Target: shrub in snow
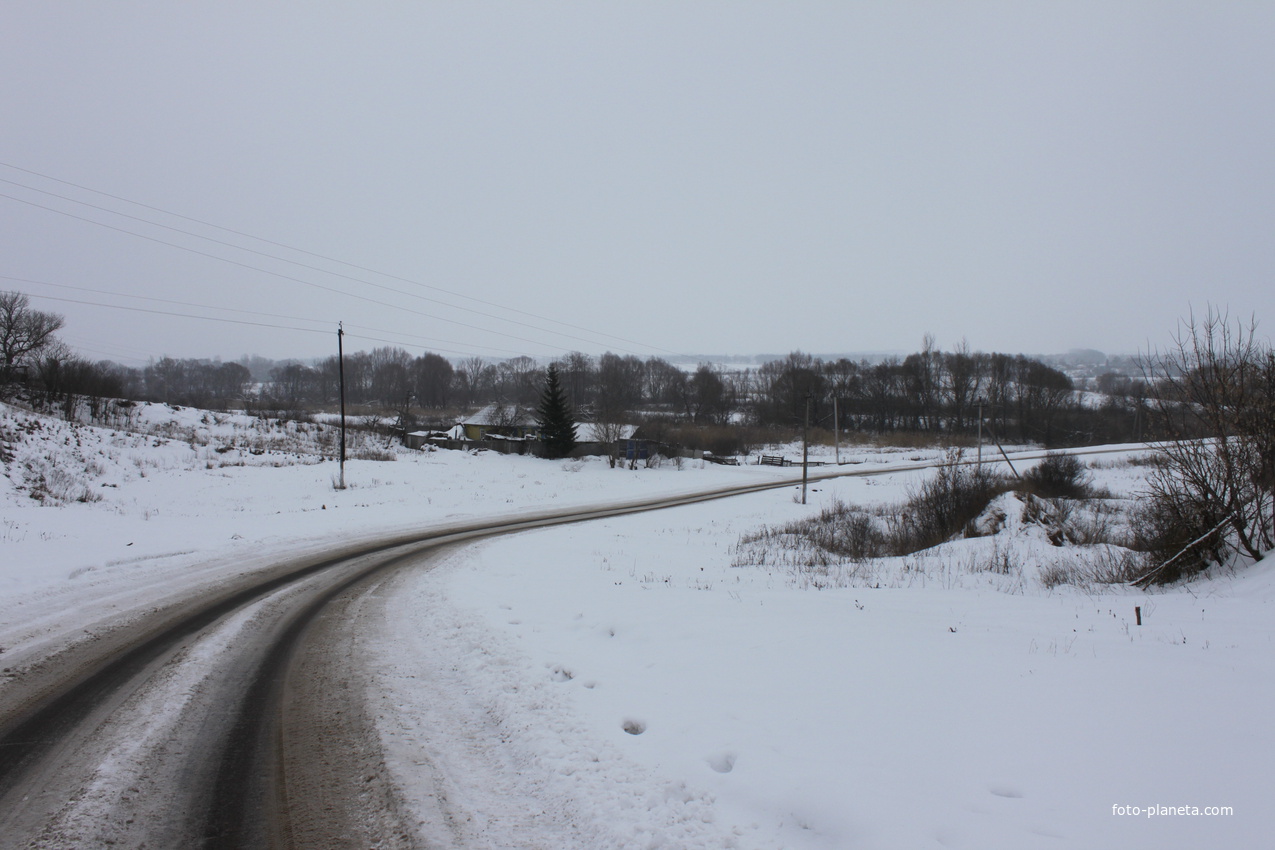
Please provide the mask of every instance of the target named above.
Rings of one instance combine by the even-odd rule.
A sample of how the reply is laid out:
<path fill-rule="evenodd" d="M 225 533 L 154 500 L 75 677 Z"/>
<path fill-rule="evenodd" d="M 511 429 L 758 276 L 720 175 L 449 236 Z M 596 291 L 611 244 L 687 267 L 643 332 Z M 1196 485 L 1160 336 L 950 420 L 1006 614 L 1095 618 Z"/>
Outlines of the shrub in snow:
<path fill-rule="evenodd" d="M 905 555 L 938 545 L 960 534 L 977 537 L 999 529 L 976 522 L 996 496 L 1011 489 L 1006 480 L 964 462 L 961 450 L 951 450 L 936 475 L 915 491 L 904 505 L 884 509 L 877 514 L 835 500 L 815 517 L 761 530 L 741 537 L 734 560 L 735 566 L 777 564 L 811 568 L 824 568 L 843 563 L 857 563 L 888 555 Z"/>
<path fill-rule="evenodd" d="M 816 516 L 777 527 L 767 527 L 742 537 L 735 558 L 736 565 L 774 563 L 802 567 L 825 567 L 848 561 L 857 562 L 884 554 L 887 538 L 879 519 L 860 508 L 834 500 Z"/>
<path fill-rule="evenodd" d="M 398 460 L 395 452 L 388 449 L 373 447 L 368 446 L 357 449 L 350 453 L 349 457 L 353 460 L 360 460 L 384 462 L 390 462 Z"/>
<path fill-rule="evenodd" d="M 1038 573 L 1039 580 L 1046 588 L 1051 589 L 1064 585 L 1086 588 L 1096 585 L 1125 584 L 1135 579 L 1145 571 L 1145 557 L 1138 553 L 1112 546 L 1100 546 L 1088 551 L 1082 556 L 1062 558 L 1041 566 Z"/>
<path fill-rule="evenodd" d="M 1154 471 L 1148 481 L 1148 502 L 1143 525 L 1145 548 L 1155 568 L 1146 581 L 1172 582 L 1236 554 L 1260 561 L 1275 545 L 1275 350 L 1257 334 L 1256 321 L 1232 323 L 1227 315 L 1211 308 L 1201 320 L 1193 316 L 1183 322 L 1170 350 L 1144 359 L 1143 370 L 1157 388 L 1154 408 L 1172 439 L 1157 446 L 1164 465 Z"/>
<path fill-rule="evenodd" d="M 960 533 L 976 536 L 977 531 L 973 524 L 995 496 L 1010 489 L 1008 482 L 988 469 L 964 463 L 962 449 L 948 450 L 945 461 L 935 475 L 913 492 L 899 513 L 890 521 L 890 538 L 895 554 L 908 554 L 940 544 Z"/>
<path fill-rule="evenodd" d="M 24 483 L 31 498 L 48 505 L 62 505 L 74 502 L 95 502 L 101 500 L 101 495 L 93 490 L 85 477 L 46 458 L 32 457 L 25 460 Z"/>
<path fill-rule="evenodd" d="M 1089 490 L 1090 476 L 1083 462 L 1073 455 L 1059 452 L 1049 452 L 1044 459 L 1023 476 L 1023 483 L 1029 492 L 1045 498 L 1061 498 L 1078 499 L 1087 498 L 1090 494 Z"/>
<path fill-rule="evenodd" d="M 1072 561 L 1057 561 L 1041 567 L 1039 571 L 1039 579 L 1046 588 L 1052 589 L 1061 585 L 1068 585 L 1079 586 L 1084 584 L 1078 565 Z"/>

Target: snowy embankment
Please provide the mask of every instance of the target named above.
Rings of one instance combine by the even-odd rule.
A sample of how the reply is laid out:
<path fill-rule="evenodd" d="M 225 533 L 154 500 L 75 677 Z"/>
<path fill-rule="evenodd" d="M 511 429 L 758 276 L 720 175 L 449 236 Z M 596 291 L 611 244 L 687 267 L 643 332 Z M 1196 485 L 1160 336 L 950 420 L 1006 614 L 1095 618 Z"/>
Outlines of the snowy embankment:
<path fill-rule="evenodd" d="M 4 545 L 5 567 L 0 573 L 0 590 L 7 598 L 48 586 L 62 590 L 68 578 L 84 584 L 109 576 L 128 581 L 171 573 L 214 557 L 255 556 L 267 548 L 282 550 L 299 544 L 377 535 L 445 521 L 695 491 L 750 480 L 793 477 L 793 468 L 755 467 L 726 468 L 698 461 L 664 461 L 654 468 L 613 470 L 600 458 L 556 461 L 483 453 L 409 451 L 362 437 L 346 468 L 347 490 L 337 490 L 338 466 L 333 460 L 335 432 L 332 426 L 261 421 L 251 417 L 155 404 L 136 404 L 115 428 L 89 427 L 31 413 L 0 403 L 0 544 Z M 912 451 L 871 455 L 870 462 L 937 460 L 940 451 Z M 361 460 L 360 455 L 385 457 L 391 460 Z"/>
<path fill-rule="evenodd" d="M 785 494 L 776 493 L 492 541 L 457 555 L 451 569 L 417 577 L 418 598 L 402 598 L 403 631 L 421 635 L 447 626 L 466 682 L 516 733 L 509 744 L 534 771 L 610 829 L 608 847 L 1134 847 L 1263 846 L 1275 821 L 1265 803 L 1275 737 L 1266 716 L 1273 696 L 1271 580 L 1264 570 L 1163 593 L 1047 591 L 1038 582 L 967 570 L 970 546 L 957 547 L 917 570 L 898 565 L 891 586 L 816 589 L 795 572 L 731 566 L 733 540 L 760 524 L 803 513 Z M 821 486 L 819 498 L 868 499 L 892 484 L 865 478 Z M 1231 816 L 1146 816 L 1147 806 L 1232 807 Z M 1139 816 L 1113 814 L 1113 805 L 1143 808 Z M 388 718 L 387 727 L 399 735 L 401 718 Z M 412 706 L 411 688 L 396 695 Z"/>
<path fill-rule="evenodd" d="M 790 488 L 664 511 L 508 536 L 457 550 L 442 567 L 406 577 L 380 633 L 367 636 L 376 658 L 378 721 L 402 795 L 425 817 L 438 786 L 420 775 L 421 763 L 452 765 L 447 792 L 485 814 L 461 830 L 473 847 L 1140 847 L 1263 846 L 1275 824 L 1264 803 L 1275 740 L 1265 714 L 1275 692 L 1270 614 L 1275 588 L 1264 566 L 1162 592 L 1044 587 L 1040 567 L 1081 547 L 1053 547 L 1008 496 L 1000 533 L 857 569 L 815 573 L 792 566 L 748 566 L 738 540 L 762 526 L 807 517 L 833 500 L 866 505 L 900 502 L 924 472 L 813 483 L 808 507 L 795 503 Z M 394 462 L 352 461 L 346 491 L 333 490 L 334 469 L 283 437 L 220 452 L 251 424 L 206 419 L 200 411 L 145 410 L 169 436 L 78 427 L 0 407 L 5 477 L 0 496 L 0 648 L 27 644 L 226 570 L 249 569 L 277 553 L 453 519 L 618 500 L 793 474 L 792 469 L 666 463 L 657 469 L 612 470 L 601 460 L 554 462 L 486 454 L 398 452 Z M 1120 494 L 1137 487 L 1139 470 L 1117 465 L 1095 470 L 1098 484 Z M 940 457 L 915 451 L 856 456 L 861 468 Z M 1175 807 L 1230 807 L 1227 815 L 1182 814 Z"/>
<path fill-rule="evenodd" d="M 346 466 L 347 490 L 337 490 L 338 465 L 331 460 L 331 433 L 315 436 L 315 426 L 295 423 L 260 423 L 253 418 L 156 405 L 139 405 L 124 430 L 75 425 L 0 405 L 0 448 L 4 476 L 0 481 L 0 544 L 4 545 L 5 567 L 0 573 L 0 591 L 11 600 L 15 594 L 105 579 L 136 580 L 175 572 L 213 557 L 258 556 L 265 548 L 283 550 L 298 544 L 372 536 L 451 520 L 696 490 L 740 481 L 739 471 L 697 462 L 666 463 L 655 469 L 611 470 L 598 458 L 552 462 L 489 453 L 419 452 L 365 443 L 357 453 L 388 457 L 390 461 L 350 460 Z M 751 475 L 792 475 L 791 470 L 749 468 Z"/>

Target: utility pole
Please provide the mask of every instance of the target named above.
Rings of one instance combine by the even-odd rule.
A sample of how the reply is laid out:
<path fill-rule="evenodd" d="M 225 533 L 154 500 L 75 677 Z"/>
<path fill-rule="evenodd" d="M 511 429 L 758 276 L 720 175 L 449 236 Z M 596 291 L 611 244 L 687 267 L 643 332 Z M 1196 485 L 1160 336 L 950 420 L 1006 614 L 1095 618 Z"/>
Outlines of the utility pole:
<path fill-rule="evenodd" d="M 807 505 L 808 463 L 808 433 L 810 414 L 811 397 L 808 393 L 806 397 L 805 414 L 803 429 L 802 496 L 801 501 L 802 505 Z"/>
<path fill-rule="evenodd" d="M 989 426 L 988 430 L 991 438 L 996 444 L 1004 460 L 1016 477 L 1021 481 L 1022 477 L 1017 471 L 994 430 Z M 982 425 L 981 404 L 980 402 L 980 425 L 979 429 L 980 441 L 979 449 L 980 469 L 981 470 L 981 442 Z"/>
<path fill-rule="evenodd" d="M 983 417 L 982 410 L 983 404 L 980 397 L 978 408 L 978 434 L 977 457 L 977 469 L 981 474 L 982 458 L 982 433 Z"/>
<path fill-rule="evenodd" d="M 343 323 L 338 322 L 338 362 L 340 406 L 340 418 L 341 436 L 339 456 L 339 489 L 344 490 L 346 485 L 344 472 L 346 456 L 346 422 L 345 393 L 343 363 Z"/>
<path fill-rule="evenodd" d="M 839 427 L 839 412 L 838 397 L 834 394 L 833 400 L 834 404 L 834 435 L 835 457 L 836 465 L 840 465 Z"/>

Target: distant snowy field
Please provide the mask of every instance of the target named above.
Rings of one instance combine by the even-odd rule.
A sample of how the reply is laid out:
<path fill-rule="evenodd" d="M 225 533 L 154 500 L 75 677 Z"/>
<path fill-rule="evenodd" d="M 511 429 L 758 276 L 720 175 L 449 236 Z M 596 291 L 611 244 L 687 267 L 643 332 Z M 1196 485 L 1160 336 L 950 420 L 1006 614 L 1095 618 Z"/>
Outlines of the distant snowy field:
<path fill-rule="evenodd" d="M 427 810 L 414 764 L 466 758 L 460 729 L 496 723 L 505 744 L 477 784 L 456 789 L 489 808 L 490 817 L 469 827 L 474 847 L 555 847 L 567 824 L 583 846 L 636 848 L 1049 847 L 1265 847 L 1275 829 L 1268 801 L 1275 740 L 1268 713 L 1275 696 L 1274 585 L 1263 564 L 1168 591 L 1044 589 L 1038 567 L 1069 549 L 1050 546 L 1037 526 L 1010 521 L 996 537 L 951 542 L 924 556 L 883 561 L 870 572 L 819 583 L 792 567 L 737 566 L 741 534 L 811 514 L 834 499 L 865 505 L 899 502 L 927 473 L 911 472 L 816 482 L 804 507 L 790 488 L 687 507 L 507 536 L 457 550 L 441 567 L 411 576 L 380 633 L 368 637 L 378 659 L 381 732 L 405 797 Z M 346 491 L 333 489 L 336 464 L 296 450 L 307 442 L 236 419 L 151 406 L 128 425 L 151 433 L 73 426 L 0 406 L 0 647 L 11 648 L 84 623 L 222 570 L 250 569 L 275 554 L 449 520 L 695 490 L 765 476 L 792 476 L 792 469 L 666 463 L 656 469 L 612 470 L 600 459 L 554 462 L 489 454 L 397 452 L 393 462 L 350 461 Z M 939 458 L 939 451 L 866 452 L 848 451 L 860 469 Z M 1095 482 L 1120 495 L 1138 488 L 1138 469 L 1104 463 Z M 421 719 L 437 715 L 439 685 L 449 688 L 457 740 L 444 740 Z M 981 569 L 993 550 L 1016 567 L 1006 575 Z M 1228 807 L 1230 815 L 1181 814 L 1176 807 Z"/>

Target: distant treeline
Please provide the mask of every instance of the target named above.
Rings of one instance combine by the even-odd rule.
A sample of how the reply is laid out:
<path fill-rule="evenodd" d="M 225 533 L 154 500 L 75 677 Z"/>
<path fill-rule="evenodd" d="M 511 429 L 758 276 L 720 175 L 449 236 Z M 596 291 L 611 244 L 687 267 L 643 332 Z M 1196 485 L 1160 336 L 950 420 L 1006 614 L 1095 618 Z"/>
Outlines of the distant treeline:
<path fill-rule="evenodd" d="M 713 451 L 733 452 L 754 438 L 740 435 L 748 428 L 768 431 L 756 439 L 783 438 L 799 427 L 876 434 L 907 432 L 959 439 L 984 427 L 1001 440 L 1042 442 L 1047 445 L 1130 441 L 1153 437 L 1146 382 L 1112 372 L 1097 376 L 1094 387 L 1080 393 L 1068 374 L 1035 358 L 1009 354 L 937 350 L 928 334 L 919 353 L 882 360 L 822 359 L 798 351 L 751 368 L 727 369 L 702 362 L 691 372 L 660 358 L 572 352 L 556 361 L 559 378 L 579 421 L 614 423 L 639 422 L 677 442 L 719 446 Z M 386 347 L 310 363 L 244 357 L 239 363 L 163 357 L 140 369 L 83 359 L 56 337 L 64 317 L 32 309 L 27 294 L 0 290 L 0 392 L 19 387 L 73 412 L 75 397 L 147 400 L 214 409 L 236 408 L 294 418 L 322 409 L 332 410 L 341 398 L 358 413 L 396 415 L 400 426 L 413 427 L 423 420 L 442 425 L 481 405 L 500 403 L 510 410 L 534 408 L 544 387 L 547 365 L 525 356 L 495 361 L 476 356 L 454 361 L 432 352 L 417 357 L 398 347 Z M 1164 392 L 1175 392 L 1171 368 L 1160 382 Z"/>
<path fill-rule="evenodd" d="M 792 430 L 808 422 L 816 429 L 882 434 L 908 432 L 973 436 L 981 413 L 985 430 L 1001 439 L 1057 445 L 1146 439 L 1148 424 L 1146 383 L 1113 372 L 1099 376 L 1083 394 L 1064 371 L 1023 355 L 937 350 L 928 341 L 920 352 L 877 361 L 825 360 L 798 351 L 755 368 L 725 370 L 706 363 L 689 372 L 660 358 L 572 353 L 556 361 L 564 389 L 581 420 L 641 421 L 702 426 L 742 425 Z M 70 357 L 41 360 L 29 375 L 33 384 L 51 393 L 103 395 L 211 408 L 243 408 L 295 417 L 320 408 L 332 409 L 341 396 L 340 366 L 335 356 L 311 363 L 246 358 L 239 362 L 162 358 L 143 368 L 128 368 L 107 362 L 94 364 Z M 533 409 L 543 385 L 547 365 L 526 356 L 497 361 L 474 357 L 453 362 L 435 353 L 413 356 L 399 347 L 347 354 L 343 365 L 346 403 L 353 410 L 396 414 L 404 425 L 439 420 L 492 402 Z"/>

